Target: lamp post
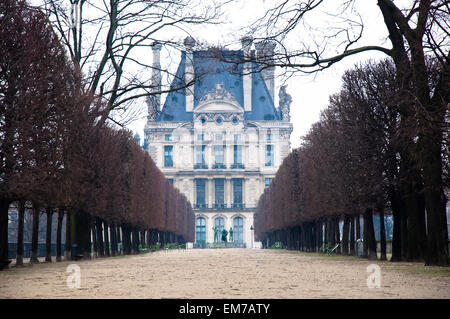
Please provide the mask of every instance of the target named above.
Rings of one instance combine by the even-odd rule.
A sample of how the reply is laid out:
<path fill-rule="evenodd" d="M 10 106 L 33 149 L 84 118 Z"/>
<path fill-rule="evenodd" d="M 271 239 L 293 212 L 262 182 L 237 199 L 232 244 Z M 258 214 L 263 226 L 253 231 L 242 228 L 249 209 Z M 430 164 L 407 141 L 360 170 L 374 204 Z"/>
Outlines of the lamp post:
<path fill-rule="evenodd" d="M 253 232 L 254 228 L 252 224 L 250 227 L 251 233 L 251 247 L 253 250 Z"/>

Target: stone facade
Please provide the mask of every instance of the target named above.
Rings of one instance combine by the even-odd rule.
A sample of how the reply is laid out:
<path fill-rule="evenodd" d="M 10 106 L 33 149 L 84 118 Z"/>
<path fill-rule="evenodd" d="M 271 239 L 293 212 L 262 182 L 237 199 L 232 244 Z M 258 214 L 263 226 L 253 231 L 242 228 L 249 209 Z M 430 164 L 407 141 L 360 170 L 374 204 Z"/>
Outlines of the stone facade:
<path fill-rule="evenodd" d="M 273 91 L 268 90 L 266 80 L 258 73 L 233 77 L 231 82 L 229 76 L 218 73 L 208 80 L 210 87 L 206 90 L 201 91 L 202 82 L 198 81 L 185 92 L 185 101 L 179 102 L 183 95 L 168 94 L 164 108 L 154 104 L 157 99 L 149 99 L 149 116 L 145 131 L 145 148 L 169 180 L 186 196 L 193 206 L 196 216 L 196 241 L 195 245 L 204 245 L 222 240 L 220 235 L 218 239 L 214 229 L 233 231 L 233 240 L 228 233 L 227 240 L 234 242 L 237 247 L 257 247 L 253 240 L 253 215 L 259 198 L 290 150 L 290 135 L 293 127 L 285 113 L 289 111 L 290 98 L 283 87 L 284 104 L 282 110 L 273 106 Z M 190 73 L 189 78 L 203 65 L 196 58 L 192 43 L 185 54 L 186 68 L 180 63 L 180 69 Z M 159 110 L 159 114 L 155 117 L 154 110 Z M 269 84 L 273 86 L 273 74 Z M 253 86 L 259 86 L 257 91 Z"/>

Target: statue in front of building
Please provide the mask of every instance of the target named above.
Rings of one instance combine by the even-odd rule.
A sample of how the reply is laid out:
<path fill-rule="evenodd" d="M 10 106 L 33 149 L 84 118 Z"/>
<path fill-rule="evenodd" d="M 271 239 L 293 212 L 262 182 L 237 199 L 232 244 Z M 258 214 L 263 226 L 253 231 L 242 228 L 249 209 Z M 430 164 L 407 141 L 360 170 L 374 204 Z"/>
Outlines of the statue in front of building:
<path fill-rule="evenodd" d="M 230 227 L 229 234 L 229 241 L 232 242 L 233 242 L 233 231 L 232 227 Z"/>
<path fill-rule="evenodd" d="M 227 232 L 224 228 L 222 231 L 222 241 L 226 243 L 227 241 L 228 230 Z"/>
<path fill-rule="evenodd" d="M 214 235 L 214 242 L 218 242 L 219 240 L 219 231 L 218 227 L 213 226 L 215 227 L 213 227 Z"/>

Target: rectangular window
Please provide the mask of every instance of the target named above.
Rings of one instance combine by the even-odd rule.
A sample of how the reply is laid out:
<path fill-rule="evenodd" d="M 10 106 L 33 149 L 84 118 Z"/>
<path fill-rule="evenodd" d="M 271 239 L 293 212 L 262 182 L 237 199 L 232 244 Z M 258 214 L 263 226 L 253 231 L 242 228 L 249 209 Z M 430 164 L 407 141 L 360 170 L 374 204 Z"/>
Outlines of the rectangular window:
<path fill-rule="evenodd" d="M 272 139 L 272 135 L 269 131 L 266 136 L 266 140 L 269 141 L 273 140 Z"/>
<path fill-rule="evenodd" d="M 271 144 L 267 145 L 266 146 L 266 151 L 265 162 L 265 166 L 273 166 L 273 145 L 269 145 Z"/>
<path fill-rule="evenodd" d="M 172 141 L 172 135 L 170 134 L 165 134 L 165 141 Z"/>
<path fill-rule="evenodd" d="M 215 164 L 219 164 L 223 165 L 224 163 L 224 146 L 222 145 L 217 145 L 214 147 L 215 159 Z"/>
<path fill-rule="evenodd" d="M 240 164 L 242 164 L 242 145 L 234 145 L 234 163 L 235 165 Z"/>
<path fill-rule="evenodd" d="M 269 187 L 270 184 L 272 180 L 272 178 L 265 178 L 265 188 Z"/>
<path fill-rule="evenodd" d="M 223 135 L 221 134 L 216 134 L 216 141 L 222 141 L 223 139 Z"/>
<path fill-rule="evenodd" d="M 169 179 L 170 184 L 172 184 L 173 186 L 174 180 L 175 179 Z"/>
<path fill-rule="evenodd" d="M 173 146 L 164 146 L 164 167 L 173 167 Z"/>
<path fill-rule="evenodd" d="M 205 205 L 205 200 L 206 196 L 205 191 L 205 179 L 195 179 L 196 187 L 196 204 L 199 205 Z"/>
<path fill-rule="evenodd" d="M 241 178 L 236 178 L 234 179 L 233 180 L 233 202 L 235 205 L 238 204 L 242 204 L 243 202 L 243 179 Z"/>
<path fill-rule="evenodd" d="M 199 165 L 205 165 L 205 145 L 197 145 L 196 148 L 196 164 Z"/>
<path fill-rule="evenodd" d="M 234 137 L 234 141 L 235 143 L 240 142 L 241 139 L 241 135 L 239 134 L 235 134 Z"/>
<path fill-rule="evenodd" d="M 215 204 L 219 206 L 224 204 L 224 179 L 222 178 L 221 178 L 213 180 L 215 181 Z"/>
<path fill-rule="evenodd" d="M 197 134 L 197 141 L 204 141 L 204 134 Z"/>

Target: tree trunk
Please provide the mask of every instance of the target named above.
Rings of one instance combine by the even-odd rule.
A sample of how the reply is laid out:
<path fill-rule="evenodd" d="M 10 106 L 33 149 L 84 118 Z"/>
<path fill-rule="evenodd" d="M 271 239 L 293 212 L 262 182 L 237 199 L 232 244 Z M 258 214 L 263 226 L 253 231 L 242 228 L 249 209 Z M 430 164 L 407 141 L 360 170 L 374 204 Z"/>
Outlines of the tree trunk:
<path fill-rule="evenodd" d="M 364 258 L 368 258 L 368 240 L 369 242 L 368 235 L 368 224 L 366 214 L 366 212 L 364 212 L 363 215 L 363 232 L 362 236 L 363 242 L 363 248 L 362 257 Z"/>
<path fill-rule="evenodd" d="M 32 229 L 32 239 L 31 248 L 30 263 L 37 263 L 39 262 L 38 257 L 38 242 L 39 222 L 39 216 L 40 212 L 39 205 L 35 203 L 33 203 L 33 208 Z"/>
<path fill-rule="evenodd" d="M 450 264 L 448 246 L 448 234 L 447 225 L 446 206 L 447 200 L 443 191 L 442 172 L 442 161 L 440 137 L 427 134 L 423 137 L 422 150 L 424 172 L 425 202 L 427 213 L 427 219 L 428 235 L 426 245 L 427 250 L 426 259 L 426 265 L 432 265 L 447 266 Z M 441 134 L 439 131 L 432 127 L 430 133 L 436 135 Z"/>
<path fill-rule="evenodd" d="M 52 262 L 51 249 L 52 224 L 53 212 L 52 208 L 47 207 L 46 212 L 47 221 L 46 230 L 46 251 L 45 262 Z"/>
<path fill-rule="evenodd" d="M 335 245 L 335 237 L 334 232 L 335 234 L 334 219 L 331 217 L 329 217 L 328 220 L 328 233 L 327 244 Z"/>
<path fill-rule="evenodd" d="M 383 204 L 379 204 L 381 205 L 378 205 L 377 210 L 379 215 L 380 223 L 380 249 L 381 251 L 380 260 L 385 261 L 387 260 L 386 251 L 386 234 L 384 216 L 384 209 Z"/>
<path fill-rule="evenodd" d="M 349 252 L 350 255 L 356 255 L 355 246 L 355 220 L 353 216 L 349 216 L 350 229 Z"/>
<path fill-rule="evenodd" d="M 71 214 L 68 209 L 66 213 L 66 231 L 65 235 L 64 254 L 64 259 L 66 260 L 70 260 L 71 258 L 70 252 L 71 250 L 71 236 L 72 238 L 71 231 Z"/>
<path fill-rule="evenodd" d="M 410 174 L 409 179 L 411 179 L 408 184 L 404 185 L 405 191 L 403 200 L 407 214 L 407 242 L 406 261 L 424 261 L 426 245 L 425 216 L 425 205 L 422 193 L 423 189 L 421 186 L 421 178 L 417 169 L 410 169 Z"/>
<path fill-rule="evenodd" d="M 25 205 L 25 201 L 19 201 L 18 216 L 18 227 L 17 240 L 16 261 L 16 267 L 21 266 L 23 266 L 23 241 L 24 225 Z"/>
<path fill-rule="evenodd" d="M 320 219 L 316 221 L 316 230 L 317 228 L 316 235 L 316 250 L 317 252 L 319 248 L 322 247 L 323 241 L 323 234 L 322 223 Z"/>
<path fill-rule="evenodd" d="M 370 260 L 378 260 L 374 228 L 373 221 L 373 215 L 372 210 L 373 209 L 369 208 L 365 210 L 365 217 L 364 224 L 368 226 L 364 227 L 366 233 L 367 230 L 367 235 L 364 237 L 367 238 L 368 258 Z"/>
<path fill-rule="evenodd" d="M 111 255 L 110 252 L 109 228 L 109 227 L 106 221 L 104 221 L 104 233 L 105 255 L 109 257 Z"/>
<path fill-rule="evenodd" d="M 7 199 L 0 199 L 0 263 L 4 262 L 7 263 L 9 259 L 8 258 L 8 212 L 11 201 Z M 0 266 L 0 270 L 2 270 L 4 266 Z"/>
<path fill-rule="evenodd" d="M 62 241 L 62 227 L 64 215 L 64 210 L 61 208 L 59 208 L 58 213 L 57 225 L 56 240 L 56 261 L 59 262 L 63 259 L 61 257 L 62 255 L 62 251 L 61 247 Z"/>
<path fill-rule="evenodd" d="M 359 252 L 359 248 L 361 245 L 361 240 L 363 239 L 361 235 L 361 227 L 360 214 L 358 213 L 355 217 L 355 227 L 356 233 L 357 251 L 356 253 L 358 257 L 360 257 Z M 364 254 L 364 251 L 363 252 Z"/>
<path fill-rule="evenodd" d="M 398 262 L 402 260 L 402 233 L 401 235 L 402 227 L 402 211 L 400 207 L 401 204 L 398 198 L 398 194 L 395 190 L 391 189 L 389 192 L 389 196 L 391 204 L 391 208 L 393 215 L 393 228 L 392 251 L 392 255 L 390 261 L 393 262 Z"/>
<path fill-rule="evenodd" d="M 335 221 L 335 244 L 339 244 L 341 243 L 340 232 L 339 223 L 340 219 L 339 216 L 336 216 Z M 341 254 L 341 248 L 340 246 L 336 248 L 335 253 L 337 254 Z"/>
<path fill-rule="evenodd" d="M 120 250 L 118 250 L 118 254 L 124 254 L 123 245 L 124 245 L 123 240 L 123 227 L 124 226 L 118 225 L 117 230 L 117 241 L 118 245 L 120 242 Z"/>
<path fill-rule="evenodd" d="M 407 260 L 408 242 L 408 236 L 407 229 L 408 217 L 407 212 L 402 203 L 402 208 L 401 217 L 400 222 L 401 220 L 401 238 L 402 236 L 401 243 L 401 259 L 403 260 Z"/>
<path fill-rule="evenodd" d="M 138 254 L 139 252 L 138 248 L 139 244 L 139 240 L 138 233 L 135 229 L 132 229 L 131 236 L 132 236 L 131 238 L 132 250 L 132 254 Z"/>
<path fill-rule="evenodd" d="M 110 227 L 111 245 L 111 256 L 116 256 L 117 254 L 117 247 L 116 230 L 116 226 L 115 224 L 111 224 Z"/>
<path fill-rule="evenodd" d="M 128 225 L 123 225 L 122 228 L 122 234 L 123 246 L 123 250 L 124 254 L 130 255 L 132 253 L 131 240 L 131 233 Z"/>
<path fill-rule="evenodd" d="M 342 238 L 342 254 L 345 255 L 349 255 L 349 235 L 350 221 L 351 217 L 349 215 L 345 214 L 344 217 L 343 229 Z"/>
<path fill-rule="evenodd" d="M 81 255 L 83 259 L 91 259 L 91 227 L 90 229 L 91 220 L 90 216 L 82 211 L 78 211 L 75 213 L 71 214 L 71 244 L 72 242 L 71 251 L 71 259 L 76 259 L 81 257 Z"/>
<path fill-rule="evenodd" d="M 95 223 L 95 218 L 93 218 L 91 222 L 91 235 L 93 242 L 93 253 L 95 257 L 98 257 L 98 246 L 97 233 Z"/>
<path fill-rule="evenodd" d="M 97 217 L 95 219 L 96 223 L 96 227 L 97 243 L 98 255 L 99 257 L 103 257 L 104 255 L 104 251 L 103 232 L 103 224 L 101 218 Z"/>
<path fill-rule="evenodd" d="M 147 247 L 150 247 L 151 245 L 151 229 L 148 229 L 147 232 L 147 242 L 146 240 Z"/>

